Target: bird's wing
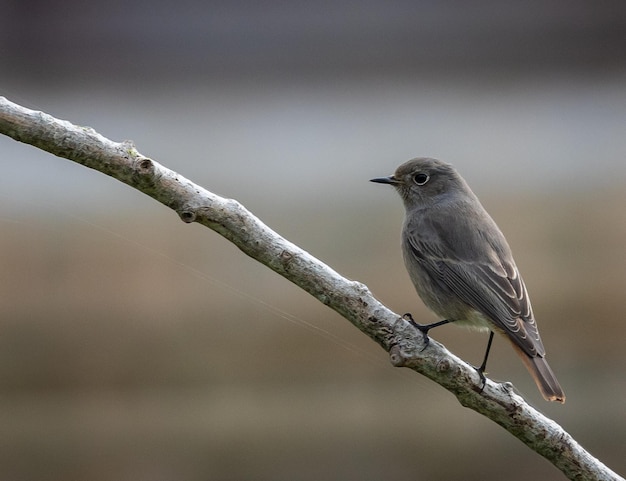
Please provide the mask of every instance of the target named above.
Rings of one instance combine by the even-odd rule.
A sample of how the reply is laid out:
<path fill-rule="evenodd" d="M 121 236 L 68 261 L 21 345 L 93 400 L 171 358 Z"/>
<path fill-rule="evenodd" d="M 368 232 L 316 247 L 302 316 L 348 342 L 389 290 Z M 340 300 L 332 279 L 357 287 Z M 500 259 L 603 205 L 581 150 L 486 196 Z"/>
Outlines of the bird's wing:
<path fill-rule="evenodd" d="M 492 247 L 494 242 L 484 242 L 484 235 L 472 228 L 462 230 L 463 237 L 456 242 L 442 243 L 441 236 L 436 233 L 439 222 L 434 222 L 429 230 L 433 235 L 429 238 L 425 238 L 414 231 L 408 237 L 409 246 L 422 265 L 429 273 L 431 278 L 451 290 L 464 302 L 491 320 L 514 342 L 531 357 L 543 356 L 545 352 L 538 331 L 525 285 L 513 261 L 505 258 L 509 249 L 500 249 L 500 253 Z M 480 245 L 483 249 L 471 248 L 474 242 Z M 489 252 L 484 252 L 485 245 L 489 246 Z M 503 237 L 496 242 L 506 242 Z"/>

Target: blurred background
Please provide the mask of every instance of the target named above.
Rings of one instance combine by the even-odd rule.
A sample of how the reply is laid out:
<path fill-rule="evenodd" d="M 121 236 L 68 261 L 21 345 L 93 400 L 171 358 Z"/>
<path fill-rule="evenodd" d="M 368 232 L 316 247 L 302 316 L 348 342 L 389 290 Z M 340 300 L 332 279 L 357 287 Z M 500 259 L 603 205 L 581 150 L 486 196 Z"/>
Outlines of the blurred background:
<path fill-rule="evenodd" d="M 626 4 L 621 1 L 403 1 L 91 1 L 0 0 L 0 94 L 19 104 L 92 128 L 115 141 L 132 139 L 140 151 L 216 193 L 238 199 L 271 227 L 348 277 L 366 283 L 382 302 L 423 322 L 434 321 L 414 293 L 398 250 L 403 207 L 392 189 L 367 182 L 415 156 L 433 156 L 455 164 L 507 235 L 529 289 L 550 361 L 568 396 L 565 406 L 545 403 L 511 348 L 498 338 L 489 365 L 490 378 L 511 381 L 534 406 L 559 423 L 595 456 L 620 473 L 626 472 L 626 408 L 624 290 L 626 286 Z M 170 210 L 114 180 L 5 137 L 0 139 L 0 480 L 94 480 L 421 480 L 562 479 L 554 467 L 492 422 L 460 406 L 449 393 L 414 373 L 391 367 L 385 352 L 341 317 L 239 251 L 216 234 L 197 225 L 185 225 Z M 487 336 L 443 326 L 432 335 L 468 362 L 480 362 Z"/>

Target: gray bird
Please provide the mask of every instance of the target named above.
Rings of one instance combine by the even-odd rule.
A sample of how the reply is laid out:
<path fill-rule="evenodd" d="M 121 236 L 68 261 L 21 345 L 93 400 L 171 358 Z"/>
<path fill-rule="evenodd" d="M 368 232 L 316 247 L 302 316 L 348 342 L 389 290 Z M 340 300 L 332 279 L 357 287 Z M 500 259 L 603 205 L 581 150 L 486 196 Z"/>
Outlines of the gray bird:
<path fill-rule="evenodd" d="M 565 395 L 545 358 L 545 350 L 539 334 L 526 288 L 517 268 L 505 237 L 464 180 L 451 165 L 431 158 L 415 158 L 401 165 L 392 176 L 372 179 L 372 182 L 392 185 L 402 197 L 406 212 L 402 235 L 402 250 L 406 268 L 419 295 L 428 308 L 444 320 L 432 324 L 419 325 L 408 315 L 409 320 L 426 336 L 431 328 L 451 322 L 484 331 L 491 331 L 483 363 L 477 369 L 482 381 L 495 330 L 509 340 L 531 374 L 544 398 L 550 401 L 565 402 Z"/>

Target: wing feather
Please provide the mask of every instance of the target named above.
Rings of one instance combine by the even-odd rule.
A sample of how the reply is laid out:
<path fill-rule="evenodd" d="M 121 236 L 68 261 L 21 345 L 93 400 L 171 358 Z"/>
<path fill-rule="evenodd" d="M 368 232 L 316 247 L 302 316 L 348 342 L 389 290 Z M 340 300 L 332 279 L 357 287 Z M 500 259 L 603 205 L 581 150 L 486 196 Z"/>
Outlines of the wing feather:
<path fill-rule="evenodd" d="M 481 241 L 475 237 L 482 233 L 474 233 L 474 238 L 465 236 L 463 247 L 455 249 L 449 244 L 443 244 L 439 235 L 432 236 L 437 230 L 439 222 L 431 224 L 431 239 L 414 234 L 407 237 L 412 252 L 418 258 L 421 265 L 429 274 L 430 278 L 449 289 L 464 302 L 490 320 L 505 333 L 525 352 L 532 357 L 543 356 L 545 352 L 538 331 L 525 285 L 512 259 L 508 246 L 499 230 L 495 231 L 502 237 L 486 243 L 491 246 L 498 243 L 504 243 L 505 248 L 496 249 L 492 247 L 488 255 L 474 256 L 467 254 L 478 251 L 467 247 L 472 242 Z M 413 233 L 420 232 L 413 229 Z"/>

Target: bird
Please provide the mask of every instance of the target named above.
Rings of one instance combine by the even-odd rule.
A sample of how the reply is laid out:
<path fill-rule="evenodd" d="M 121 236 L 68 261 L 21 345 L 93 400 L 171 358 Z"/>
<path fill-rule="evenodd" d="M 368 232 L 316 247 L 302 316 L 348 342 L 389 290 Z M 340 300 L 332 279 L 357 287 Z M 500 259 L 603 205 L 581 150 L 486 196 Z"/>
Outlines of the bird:
<path fill-rule="evenodd" d="M 391 176 L 375 178 L 370 182 L 392 185 L 403 200 L 405 212 L 402 234 L 402 250 L 404 262 L 414 287 L 425 305 L 443 320 L 431 324 L 421 325 L 416 323 L 410 314 L 404 316 L 424 334 L 427 347 L 429 329 L 451 323 L 490 333 L 482 365 L 476 368 L 482 381 L 481 391 L 487 381 L 484 374 L 495 331 L 508 339 L 534 380 L 542 396 L 548 401 L 565 402 L 565 395 L 546 359 L 546 352 L 540 336 L 526 287 L 514 260 L 510 247 L 501 231 L 465 181 L 452 165 L 432 158 L 418 157 L 401 164 Z"/>

